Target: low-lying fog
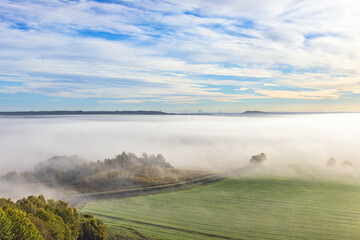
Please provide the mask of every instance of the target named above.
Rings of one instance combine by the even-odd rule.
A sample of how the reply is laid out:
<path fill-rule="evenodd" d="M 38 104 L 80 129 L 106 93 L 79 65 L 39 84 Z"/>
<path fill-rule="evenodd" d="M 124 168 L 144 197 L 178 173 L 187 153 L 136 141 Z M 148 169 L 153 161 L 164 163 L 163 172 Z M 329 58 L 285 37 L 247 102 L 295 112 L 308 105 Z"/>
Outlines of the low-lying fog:
<path fill-rule="evenodd" d="M 45 160 L 55 155 L 78 155 L 92 161 L 112 157 L 124 151 L 139 154 L 143 152 L 156 154 L 160 153 L 173 165 L 179 168 L 213 170 L 223 170 L 244 165 L 248 163 L 251 156 L 263 152 L 269 157 L 265 165 L 278 167 L 292 165 L 326 167 L 326 161 L 333 156 L 339 164 L 344 161 L 349 161 L 356 165 L 360 165 L 360 150 L 359 146 L 360 136 L 360 114 L 349 114 L 284 115 L 243 117 L 245 116 L 139 116 L 135 115 L 111 116 L 74 116 L 52 117 L 0 117 L 0 160 L 1 166 L 0 175 L 12 170 L 21 170 L 32 169 L 35 163 Z"/>
<path fill-rule="evenodd" d="M 197 170 L 224 171 L 248 165 L 251 156 L 264 152 L 268 159 L 259 167 L 246 175 L 251 177 L 274 176 L 279 177 L 332 178 L 360 182 L 360 149 L 358 145 L 360 138 L 360 114 L 348 114 L 330 114 L 243 116 L 143 116 L 136 115 L 102 116 L 21 117 L 0 117 L 0 176 L 10 171 L 32 170 L 35 164 L 57 155 L 77 155 L 91 161 L 101 160 L 114 157 L 124 151 L 140 155 L 144 152 L 151 154 L 161 154 L 176 168 Z M 11 197 L 16 199 L 31 194 L 44 194 L 48 197 L 62 196 L 61 189 L 50 189 L 45 184 L 23 185 L 8 182 L 0 185 L 0 197 Z M 333 167 L 327 166 L 327 162 L 332 156 L 336 161 Z"/>

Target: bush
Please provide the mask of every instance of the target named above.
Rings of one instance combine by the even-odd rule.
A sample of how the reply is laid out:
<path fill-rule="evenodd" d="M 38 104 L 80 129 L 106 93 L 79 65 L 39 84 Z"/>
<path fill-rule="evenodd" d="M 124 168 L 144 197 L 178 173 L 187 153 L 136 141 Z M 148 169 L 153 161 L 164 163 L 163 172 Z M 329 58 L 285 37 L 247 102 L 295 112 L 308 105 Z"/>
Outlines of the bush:
<path fill-rule="evenodd" d="M 88 214 L 83 216 L 81 222 L 81 226 L 82 230 L 80 235 L 79 240 L 103 240 L 108 239 L 108 232 L 104 223 L 100 220 L 95 219 L 92 215 Z"/>

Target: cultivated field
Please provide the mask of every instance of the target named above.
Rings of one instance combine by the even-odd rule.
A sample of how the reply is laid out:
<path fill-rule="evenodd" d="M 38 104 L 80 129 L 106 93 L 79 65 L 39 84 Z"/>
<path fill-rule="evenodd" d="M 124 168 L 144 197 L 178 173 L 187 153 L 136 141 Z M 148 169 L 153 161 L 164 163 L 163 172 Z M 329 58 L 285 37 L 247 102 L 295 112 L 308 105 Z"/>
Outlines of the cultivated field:
<path fill-rule="evenodd" d="M 195 189 L 122 199 L 112 199 L 90 202 L 81 211 L 92 213 L 103 220 L 108 225 L 111 235 L 131 239 L 282 239 L 322 239 L 331 240 L 360 239 L 360 186 L 333 182 L 314 182 L 298 180 L 280 179 L 252 179 L 241 178 L 227 180 Z"/>

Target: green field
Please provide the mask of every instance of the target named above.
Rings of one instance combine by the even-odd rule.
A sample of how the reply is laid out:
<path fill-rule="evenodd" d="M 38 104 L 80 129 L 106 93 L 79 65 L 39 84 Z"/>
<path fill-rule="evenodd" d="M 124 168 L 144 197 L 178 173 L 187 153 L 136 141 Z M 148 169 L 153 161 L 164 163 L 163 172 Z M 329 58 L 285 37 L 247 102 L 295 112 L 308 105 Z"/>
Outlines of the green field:
<path fill-rule="evenodd" d="M 110 199 L 90 202 L 81 211 L 92 213 L 101 218 L 107 225 L 112 235 L 130 239 L 275 239 L 322 239 L 331 240 L 360 239 L 360 186 L 333 182 L 309 181 L 282 179 L 252 179 L 241 178 L 226 180 L 210 185 L 189 190 L 120 199 Z"/>

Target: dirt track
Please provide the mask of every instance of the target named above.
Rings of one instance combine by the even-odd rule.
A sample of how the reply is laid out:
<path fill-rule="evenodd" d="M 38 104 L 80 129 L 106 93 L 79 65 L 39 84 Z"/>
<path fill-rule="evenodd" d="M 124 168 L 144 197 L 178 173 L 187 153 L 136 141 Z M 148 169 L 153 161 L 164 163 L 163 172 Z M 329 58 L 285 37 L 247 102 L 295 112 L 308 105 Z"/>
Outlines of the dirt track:
<path fill-rule="evenodd" d="M 254 168 L 254 165 L 249 165 L 242 168 L 232 171 L 224 173 L 220 173 L 211 175 L 187 181 L 183 181 L 171 183 L 155 185 L 142 187 L 138 187 L 129 189 L 121 189 L 110 191 L 99 192 L 93 193 L 88 193 L 72 195 L 65 196 L 60 198 L 70 203 L 70 205 L 75 205 L 81 202 L 87 202 L 95 199 L 114 198 L 121 198 L 141 195 L 152 194 L 180 189 L 196 187 L 197 186 L 204 185 L 220 181 L 227 178 L 240 174 L 244 173 Z"/>

